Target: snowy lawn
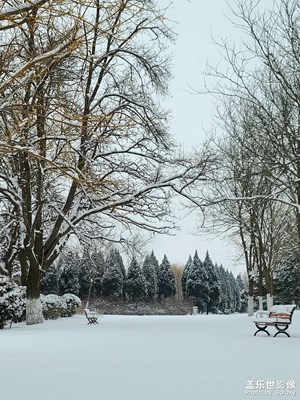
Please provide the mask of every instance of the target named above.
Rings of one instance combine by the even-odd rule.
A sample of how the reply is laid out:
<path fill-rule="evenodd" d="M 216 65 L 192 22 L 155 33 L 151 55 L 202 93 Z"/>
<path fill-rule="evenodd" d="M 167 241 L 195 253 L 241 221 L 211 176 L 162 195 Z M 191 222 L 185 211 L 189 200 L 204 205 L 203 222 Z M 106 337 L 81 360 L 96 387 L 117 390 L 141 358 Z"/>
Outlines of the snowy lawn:
<path fill-rule="evenodd" d="M 300 311 L 296 311 L 289 331 L 291 338 L 281 335 L 275 338 L 262 333 L 254 337 L 255 327 L 251 319 L 245 315 L 205 316 L 183 316 L 171 317 L 105 316 L 99 319 L 99 325 L 87 326 L 85 316 L 77 316 L 46 322 L 42 325 L 28 326 L 24 324 L 14 324 L 12 328 L 0 331 L 0 399 L 7 400 L 179 400 L 218 400 L 265 399 L 270 398 L 278 400 L 300 398 Z M 251 385 L 257 386 L 258 393 L 246 394 Z M 288 385 L 281 392 L 275 388 L 276 385 Z M 266 389 L 275 384 L 269 395 L 265 394 Z M 270 332 L 274 334 L 276 329 L 271 327 Z M 293 389 L 294 382 L 299 388 Z M 290 389 L 293 394 L 285 394 Z"/>

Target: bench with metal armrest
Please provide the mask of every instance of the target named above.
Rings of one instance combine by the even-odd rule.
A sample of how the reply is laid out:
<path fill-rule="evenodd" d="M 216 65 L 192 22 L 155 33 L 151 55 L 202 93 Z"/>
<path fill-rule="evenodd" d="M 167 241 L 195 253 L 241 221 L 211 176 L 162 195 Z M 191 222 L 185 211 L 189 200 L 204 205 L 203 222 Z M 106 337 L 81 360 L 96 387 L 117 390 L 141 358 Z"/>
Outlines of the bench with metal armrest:
<path fill-rule="evenodd" d="M 253 322 L 254 322 L 258 330 L 254 334 L 255 337 L 258 332 L 264 332 L 269 335 L 271 334 L 267 331 L 267 327 L 273 326 L 278 330 L 274 336 L 274 337 L 280 334 L 284 334 L 289 337 L 291 336 L 286 332 L 292 322 L 292 318 L 296 305 L 275 305 L 268 311 L 263 310 L 259 310 L 256 312 L 256 316 Z"/>
<path fill-rule="evenodd" d="M 88 325 L 91 324 L 98 324 L 98 320 L 99 314 L 95 311 L 89 310 L 91 309 L 86 308 L 85 310 L 84 308 L 85 315 L 88 321 Z"/>

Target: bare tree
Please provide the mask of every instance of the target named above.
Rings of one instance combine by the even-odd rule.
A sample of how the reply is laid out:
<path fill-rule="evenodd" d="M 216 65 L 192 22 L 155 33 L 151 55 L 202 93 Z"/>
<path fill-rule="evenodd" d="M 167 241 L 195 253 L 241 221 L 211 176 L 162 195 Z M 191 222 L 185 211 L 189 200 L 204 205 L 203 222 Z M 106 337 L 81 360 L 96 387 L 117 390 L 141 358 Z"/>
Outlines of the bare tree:
<path fill-rule="evenodd" d="M 182 282 L 183 266 L 178 265 L 176 264 L 172 264 L 171 267 L 171 269 L 173 272 L 175 280 L 176 291 L 175 298 L 177 301 L 178 302 L 182 300 L 183 298 L 182 286 Z"/>
<path fill-rule="evenodd" d="M 165 24 L 163 13 L 154 1 L 120 0 L 107 1 L 87 0 L 67 2 L 62 0 L 50 2 L 36 1 L 27 6 L 15 0 L 18 12 L 2 8 L 0 12 L 2 46 L 0 56 L 1 69 L 0 78 L 1 90 L 0 123 L 1 135 L 0 150 L 3 161 L 0 168 L 0 194 L 1 208 L 9 211 L 8 223 L 14 230 L 7 252 L 11 259 L 18 259 L 22 273 L 22 281 L 27 287 L 27 324 L 35 324 L 43 321 L 39 298 L 41 274 L 49 268 L 73 234 L 82 244 L 97 239 L 121 242 L 132 226 L 153 232 L 165 232 L 174 225 L 167 217 L 170 213 L 170 198 L 174 192 L 190 198 L 190 186 L 205 178 L 213 160 L 211 153 L 187 158 L 176 154 L 176 150 L 167 132 L 167 116 L 158 102 L 167 92 L 169 73 L 167 43 L 173 35 Z M 7 266 L 1 266 L 9 273 Z"/>
<path fill-rule="evenodd" d="M 236 9 L 232 10 L 236 26 L 243 34 L 243 40 L 240 45 L 224 40 L 220 45 L 224 55 L 223 61 L 215 68 L 211 68 L 208 75 L 218 79 L 218 86 L 214 88 L 210 87 L 209 92 L 213 92 L 221 103 L 219 118 L 221 128 L 231 142 L 232 150 L 224 177 L 229 193 L 219 193 L 219 201 L 226 200 L 227 215 L 232 216 L 239 227 L 241 242 L 243 246 L 248 273 L 250 295 L 253 276 L 257 276 L 261 294 L 262 284 L 266 285 L 268 293 L 272 294 L 272 274 L 281 259 L 300 246 L 300 211 L 299 116 L 299 96 L 300 8 L 298 2 L 293 0 L 277 0 L 270 9 L 266 11 L 261 1 L 239 0 Z M 230 206 L 228 200 L 234 201 Z M 251 272 L 255 266 L 256 272 Z"/>
<path fill-rule="evenodd" d="M 213 204 L 208 213 L 213 217 L 214 229 L 219 228 L 229 231 L 231 236 L 243 251 L 249 284 L 249 314 L 253 314 L 253 294 L 258 294 L 260 306 L 262 309 L 262 297 L 267 293 L 268 307 L 272 304 L 274 291 L 273 286 L 273 278 L 274 272 L 282 260 L 293 247 L 291 241 L 295 229 L 291 229 L 292 212 L 287 206 L 281 203 L 272 201 L 273 197 L 273 191 L 277 190 L 265 162 L 259 162 L 256 155 L 259 151 L 263 153 L 271 151 L 271 147 L 261 142 L 260 149 L 256 148 L 257 144 L 254 140 L 251 145 L 251 138 L 256 136 L 256 131 L 259 126 L 255 122 L 255 116 L 249 108 L 243 106 L 241 102 L 235 99 L 235 103 L 230 100 L 223 104 L 223 111 L 219 116 L 222 126 L 226 133 L 225 138 L 218 144 L 219 154 L 219 170 L 215 177 L 215 183 L 211 198 L 208 203 Z"/>

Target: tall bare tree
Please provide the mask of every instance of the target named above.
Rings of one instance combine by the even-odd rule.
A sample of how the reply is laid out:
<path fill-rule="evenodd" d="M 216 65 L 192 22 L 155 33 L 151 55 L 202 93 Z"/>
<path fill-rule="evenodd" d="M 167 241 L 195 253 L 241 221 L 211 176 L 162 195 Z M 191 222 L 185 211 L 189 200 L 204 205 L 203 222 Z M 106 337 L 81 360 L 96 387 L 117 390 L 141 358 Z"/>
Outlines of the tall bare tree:
<path fill-rule="evenodd" d="M 0 169 L 0 192 L 1 210 L 5 210 L 4 232 L 9 239 L 5 255 L 12 262 L 18 261 L 21 265 L 22 281 L 27 287 L 27 324 L 35 324 L 43 321 L 39 297 L 41 276 L 53 263 L 68 240 L 74 234 L 82 244 L 96 239 L 118 241 L 124 240 L 123 232 L 133 226 L 155 232 L 166 232 L 173 224 L 167 217 L 170 213 L 170 199 L 173 192 L 190 198 L 190 186 L 203 179 L 211 165 L 212 154 L 187 158 L 176 155 L 176 149 L 167 131 L 167 113 L 163 111 L 159 101 L 166 95 L 169 72 L 168 41 L 172 40 L 172 34 L 165 23 L 164 14 L 155 1 L 120 0 L 40 1 L 24 2 L 13 0 L 8 8 L 0 7 L 0 35 L 2 45 L 0 49 L 0 129 L 1 133 L 0 150 L 2 161 Z M 2 264 L 2 271 L 11 275 L 11 266 Z"/>
<path fill-rule="evenodd" d="M 216 179 L 213 194 L 211 214 L 215 225 L 229 231 L 231 235 L 242 250 L 248 277 L 249 287 L 249 314 L 253 314 L 253 297 L 256 290 L 262 308 L 262 296 L 267 294 L 269 308 L 272 303 L 274 294 L 273 281 L 274 272 L 288 252 L 292 250 L 291 237 L 296 229 L 290 230 L 293 217 L 290 209 L 281 203 L 270 201 L 274 186 L 264 165 L 257 163 L 256 157 L 247 148 L 244 143 L 245 136 L 249 133 L 244 124 L 232 120 L 232 113 L 226 116 L 223 113 L 223 120 L 226 126 L 226 137 L 219 146 L 220 158 L 220 171 Z"/>
<path fill-rule="evenodd" d="M 299 102 L 300 8 L 297 0 L 280 0 L 273 2 L 268 9 L 262 1 L 248 0 L 244 1 L 238 0 L 236 8 L 232 10 L 236 27 L 243 33 L 243 40 L 239 44 L 226 41 L 220 44 L 224 55 L 222 62 L 215 68 L 210 69 L 209 74 L 213 79 L 218 78 L 218 86 L 214 88 L 210 87 L 209 91 L 214 92 L 222 104 L 219 119 L 223 131 L 231 140 L 236 152 L 236 159 L 245 160 L 244 167 L 239 166 L 239 175 L 231 176 L 235 182 L 244 182 L 243 187 L 248 189 L 235 192 L 231 185 L 231 193 L 222 197 L 237 202 L 229 207 L 229 211 L 235 210 L 235 214 L 242 225 L 243 233 L 241 241 L 247 251 L 246 264 L 249 272 L 252 264 L 259 268 L 257 272 L 259 285 L 264 280 L 272 293 L 272 272 L 281 259 L 300 247 L 300 205 L 299 112 Z M 253 274 L 248 274 L 251 293 L 251 278 Z M 234 169 L 233 164 L 229 169 L 233 173 Z"/>
<path fill-rule="evenodd" d="M 175 264 L 171 264 L 171 269 L 173 272 L 175 280 L 176 291 L 175 298 L 177 302 L 180 302 L 183 298 L 182 286 L 182 282 L 183 266 Z"/>

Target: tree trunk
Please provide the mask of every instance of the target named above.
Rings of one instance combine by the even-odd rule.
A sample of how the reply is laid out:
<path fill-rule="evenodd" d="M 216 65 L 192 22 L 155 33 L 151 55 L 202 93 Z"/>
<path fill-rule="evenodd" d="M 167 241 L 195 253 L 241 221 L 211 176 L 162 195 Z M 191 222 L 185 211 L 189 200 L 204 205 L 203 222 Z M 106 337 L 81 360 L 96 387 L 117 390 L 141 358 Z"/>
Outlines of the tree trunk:
<path fill-rule="evenodd" d="M 254 281 L 252 277 L 250 275 L 249 282 L 248 299 L 248 316 L 252 316 L 254 313 Z"/>
<path fill-rule="evenodd" d="M 26 321 L 27 325 L 32 325 L 36 324 L 43 323 L 43 319 L 42 306 L 41 302 L 40 297 L 36 298 L 28 298 L 27 296 L 26 301 Z"/>
<path fill-rule="evenodd" d="M 27 285 L 28 273 L 28 266 L 26 256 L 26 251 L 25 249 L 21 249 L 19 253 L 19 260 L 21 268 L 21 284 L 22 286 L 26 286 Z"/>
<path fill-rule="evenodd" d="M 91 298 L 93 285 L 94 281 L 93 277 L 92 279 L 91 277 L 90 282 L 88 294 L 86 305 L 86 308 L 89 308 Z"/>
<path fill-rule="evenodd" d="M 267 295 L 266 293 L 267 299 L 267 310 L 269 311 L 270 309 L 273 305 L 273 293 L 274 295 L 273 288 L 273 278 L 272 273 L 270 268 L 265 268 L 264 273 L 266 285 Z"/>
<path fill-rule="evenodd" d="M 27 282 L 26 301 L 26 323 L 29 325 L 43 323 L 43 318 L 42 307 L 40 299 L 40 269 L 38 264 L 31 259 L 28 276 Z"/>
<path fill-rule="evenodd" d="M 270 311 L 270 310 L 273 305 L 273 295 L 269 293 L 267 293 L 267 310 Z"/>
<path fill-rule="evenodd" d="M 299 245 L 300 243 L 300 214 L 299 210 L 300 200 L 300 185 L 299 181 L 300 173 L 300 163 L 298 158 L 297 160 L 297 178 L 298 178 L 296 182 L 297 182 L 296 187 L 297 202 L 296 215 L 297 226 L 298 240 Z M 299 154 L 300 146 L 300 142 L 298 139 L 297 141 L 297 154 Z"/>

